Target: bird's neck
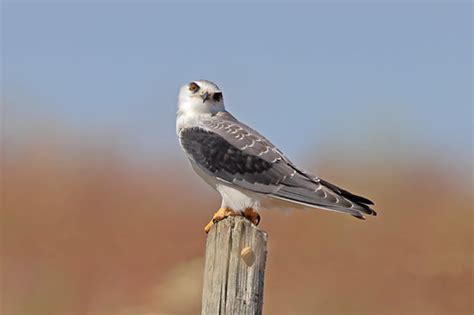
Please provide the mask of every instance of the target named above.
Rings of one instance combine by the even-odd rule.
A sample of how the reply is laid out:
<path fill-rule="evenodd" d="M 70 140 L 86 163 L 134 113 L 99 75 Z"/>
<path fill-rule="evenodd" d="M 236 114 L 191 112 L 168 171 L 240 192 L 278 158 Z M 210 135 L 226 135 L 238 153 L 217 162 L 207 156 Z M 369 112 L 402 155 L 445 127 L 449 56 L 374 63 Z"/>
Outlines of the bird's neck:
<path fill-rule="evenodd" d="M 180 130 L 198 125 L 199 122 L 203 120 L 208 119 L 214 115 L 213 113 L 200 113 L 192 112 L 194 113 L 185 112 L 178 110 L 177 114 L 176 125 L 176 131 L 178 135 L 180 131 Z"/>

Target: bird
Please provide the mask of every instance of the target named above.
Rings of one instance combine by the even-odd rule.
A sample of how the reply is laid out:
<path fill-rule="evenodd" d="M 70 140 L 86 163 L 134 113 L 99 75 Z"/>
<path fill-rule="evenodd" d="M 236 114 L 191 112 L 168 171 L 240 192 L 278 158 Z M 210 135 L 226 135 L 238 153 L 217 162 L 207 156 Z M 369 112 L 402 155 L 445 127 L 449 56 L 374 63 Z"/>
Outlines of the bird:
<path fill-rule="evenodd" d="M 293 163 L 274 145 L 258 132 L 241 122 L 225 109 L 223 91 L 214 83 L 207 80 L 196 80 L 182 86 L 179 90 L 176 123 L 176 131 L 179 142 L 195 172 L 220 193 L 222 200 L 221 205 L 204 229 L 207 234 L 213 225 L 229 216 L 243 216 L 257 226 L 260 221 L 259 209 L 286 208 L 315 208 L 348 214 L 359 219 L 365 219 L 365 215 L 376 216 L 377 212 L 370 207 L 375 204 L 369 199 L 352 193 L 298 167 Z"/>

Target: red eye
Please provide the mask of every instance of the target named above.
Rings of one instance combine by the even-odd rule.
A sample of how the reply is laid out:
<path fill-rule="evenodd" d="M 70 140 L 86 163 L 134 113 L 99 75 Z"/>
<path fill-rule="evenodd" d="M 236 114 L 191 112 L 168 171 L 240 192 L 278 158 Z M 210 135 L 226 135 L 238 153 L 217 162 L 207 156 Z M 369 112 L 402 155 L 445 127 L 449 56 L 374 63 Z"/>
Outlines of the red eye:
<path fill-rule="evenodd" d="M 193 82 L 189 84 L 189 90 L 192 92 L 197 92 L 199 90 L 199 86 L 195 83 Z"/>

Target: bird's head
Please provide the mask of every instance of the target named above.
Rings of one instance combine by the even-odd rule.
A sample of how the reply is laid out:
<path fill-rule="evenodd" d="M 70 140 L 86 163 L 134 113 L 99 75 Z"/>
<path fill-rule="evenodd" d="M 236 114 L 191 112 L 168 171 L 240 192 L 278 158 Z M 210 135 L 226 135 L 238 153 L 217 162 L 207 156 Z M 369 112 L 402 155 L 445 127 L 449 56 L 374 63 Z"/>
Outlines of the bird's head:
<path fill-rule="evenodd" d="M 205 80 L 199 80 L 188 83 L 182 86 L 179 92 L 178 103 L 178 113 L 183 114 L 213 114 L 225 110 L 222 92 L 217 85 L 212 82 Z"/>

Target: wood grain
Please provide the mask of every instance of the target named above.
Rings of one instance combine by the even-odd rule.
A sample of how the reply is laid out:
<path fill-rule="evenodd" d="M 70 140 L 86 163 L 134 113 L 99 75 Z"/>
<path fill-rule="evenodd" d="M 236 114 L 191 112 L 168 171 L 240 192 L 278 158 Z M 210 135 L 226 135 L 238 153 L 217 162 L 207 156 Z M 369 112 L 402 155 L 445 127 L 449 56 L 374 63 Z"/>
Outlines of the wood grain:
<path fill-rule="evenodd" d="M 236 216 L 224 219 L 213 226 L 207 237 L 202 304 L 202 314 L 262 314 L 263 302 L 264 275 L 267 252 L 267 234 L 245 218 Z"/>

